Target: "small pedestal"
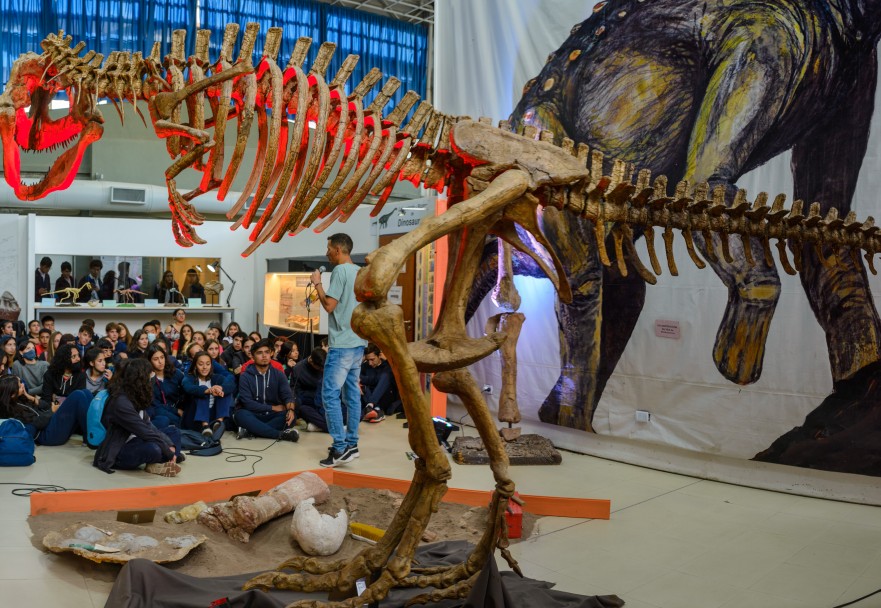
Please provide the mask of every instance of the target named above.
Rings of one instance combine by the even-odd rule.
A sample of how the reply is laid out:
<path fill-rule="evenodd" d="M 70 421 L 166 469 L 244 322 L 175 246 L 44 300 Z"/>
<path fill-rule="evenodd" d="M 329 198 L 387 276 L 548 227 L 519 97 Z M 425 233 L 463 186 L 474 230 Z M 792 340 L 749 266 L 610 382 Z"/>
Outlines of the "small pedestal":
<path fill-rule="evenodd" d="M 503 443 L 511 465 L 555 465 L 562 463 L 562 457 L 547 438 L 534 434 L 525 434 L 512 441 Z M 453 443 L 452 451 L 453 459 L 460 464 L 489 464 L 489 458 L 482 441 L 479 437 L 457 437 Z"/>

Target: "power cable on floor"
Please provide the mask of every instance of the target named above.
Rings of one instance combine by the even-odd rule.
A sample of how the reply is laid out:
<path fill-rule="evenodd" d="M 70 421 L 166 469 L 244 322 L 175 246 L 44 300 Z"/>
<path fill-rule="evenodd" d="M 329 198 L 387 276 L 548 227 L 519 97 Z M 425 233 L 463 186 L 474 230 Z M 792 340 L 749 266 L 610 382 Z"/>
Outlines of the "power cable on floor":
<path fill-rule="evenodd" d="M 6 485 L 19 486 L 11 490 L 11 495 L 22 497 L 28 497 L 32 494 L 37 493 L 53 493 L 75 491 L 89 491 L 84 489 L 68 488 L 53 484 L 43 484 L 20 482 L 0 482 L 0 485 Z M 31 487 L 21 487 L 23 486 L 33 486 Z"/>
<path fill-rule="evenodd" d="M 844 608 L 853 605 L 877 594 L 881 593 L 881 589 L 872 592 L 868 594 L 856 599 L 846 603 L 835 606 L 832 608 Z"/>
<path fill-rule="evenodd" d="M 214 481 L 243 478 L 248 477 L 256 474 L 256 465 L 264 458 L 256 454 L 258 452 L 263 452 L 279 442 L 278 438 L 263 449 L 252 449 L 240 447 L 238 445 L 234 448 L 224 448 L 222 451 L 223 454 L 228 454 L 225 459 L 226 462 L 235 463 L 247 462 L 249 459 L 254 458 L 253 462 L 251 462 L 251 472 L 243 475 L 227 476 L 208 480 L 212 482 Z M 244 454 L 236 450 L 247 452 L 254 452 L 254 454 Z"/>

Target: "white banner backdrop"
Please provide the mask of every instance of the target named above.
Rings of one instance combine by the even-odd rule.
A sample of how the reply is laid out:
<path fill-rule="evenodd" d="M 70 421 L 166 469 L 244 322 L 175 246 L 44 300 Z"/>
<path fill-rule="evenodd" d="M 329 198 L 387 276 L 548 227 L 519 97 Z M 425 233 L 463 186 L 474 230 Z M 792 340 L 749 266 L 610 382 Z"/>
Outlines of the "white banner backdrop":
<path fill-rule="evenodd" d="M 782 292 L 771 327 L 760 381 L 748 386 L 733 385 L 720 375 L 712 361 L 712 346 L 727 300 L 727 291 L 711 269 L 699 270 L 691 264 L 681 239 L 676 240 L 675 258 L 679 261 L 680 277 L 670 277 L 666 270 L 655 286 L 648 286 L 644 309 L 621 360 L 607 385 L 593 421 L 598 434 L 630 438 L 717 455 L 748 459 L 795 426 L 831 392 L 832 384 L 825 339 L 814 317 L 798 278 L 781 273 Z M 592 4 L 567 0 L 437 0 L 435 34 L 435 105 L 447 114 L 507 118 L 518 100 L 524 83 L 539 73 L 547 58 L 568 36 L 572 27 L 591 15 Z M 538 410 L 559 375 L 559 341 L 554 292 L 547 280 L 520 278 L 516 280 L 527 319 L 518 346 L 518 400 L 525 421 L 538 422 Z M 852 206 L 860 218 L 879 213 L 878 193 L 881 176 L 879 117 L 876 109 L 867 153 Z M 759 192 L 792 194 L 788 152 L 743 177 L 738 184 L 753 197 Z M 479 383 L 500 387 L 500 359 L 496 355 L 471 367 Z M 487 318 L 497 312 L 488 297 L 468 326 L 471 335 L 481 335 Z M 681 334 L 679 340 L 655 336 L 655 320 L 677 320 Z M 580 440 L 565 432 L 558 444 L 578 451 Z M 636 409 L 651 411 L 651 423 L 635 422 Z M 873 294 L 881 293 L 878 277 L 872 279 Z M 646 260 L 644 245 L 639 241 L 636 248 Z M 553 435 L 553 427 L 546 425 L 542 427 Z"/>

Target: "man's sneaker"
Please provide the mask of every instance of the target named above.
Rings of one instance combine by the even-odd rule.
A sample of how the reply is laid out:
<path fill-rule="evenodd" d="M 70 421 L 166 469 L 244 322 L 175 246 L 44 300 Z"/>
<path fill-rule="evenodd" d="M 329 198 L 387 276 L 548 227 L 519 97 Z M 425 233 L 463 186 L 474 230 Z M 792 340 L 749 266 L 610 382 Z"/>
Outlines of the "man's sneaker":
<path fill-rule="evenodd" d="M 362 420 L 371 423 L 377 423 L 382 421 L 385 417 L 381 409 L 374 406 L 367 411 L 362 418 Z"/>
<path fill-rule="evenodd" d="M 151 463 L 146 465 L 145 470 L 146 472 L 165 477 L 176 477 L 181 471 L 181 467 L 171 460 L 163 463 Z"/>
<path fill-rule="evenodd" d="M 299 438 L 299 431 L 295 428 L 291 427 L 285 429 L 281 431 L 277 440 L 284 441 L 297 442 Z"/>
<path fill-rule="evenodd" d="M 321 432 L 322 430 L 321 428 L 314 424 L 310 422 L 308 422 L 305 430 L 308 432 Z"/>
<path fill-rule="evenodd" d="M 248 438 L 252 438 L 252 434 L 243 427 L 239 427 L 239 428 L 236 435 L 236 439 L 239 440 Z"/>
<path fill-rule="evenodd" d="M 213 432 L 211 427 L 209 426 L 204 426 L 201 432 L 202 436 L 208 439 L 213 439 Z"/>
<path fill-rule="evenodd" d="M 328 456 L 324 459 L 319 461 L 319 464 L 323 467 L 332 468 L 345 463 L 345 462 L 349 462 L 343 460 L 344 453 L 337 452 L 332 446 L 328 450 Z"/>
<path fill-rule="evenodd" d="M 342 462 L 349 462 L 360 457 L 359 450 L 357 445 L 347 448 L 343 453 L 342 458 Z"/>
<path fill-rule="evenodd" d="M 308 423 L 305 419 L 301 418 L 297 418 L 295 422 L 295 427 L 300 430 L 307 430 Z"/>

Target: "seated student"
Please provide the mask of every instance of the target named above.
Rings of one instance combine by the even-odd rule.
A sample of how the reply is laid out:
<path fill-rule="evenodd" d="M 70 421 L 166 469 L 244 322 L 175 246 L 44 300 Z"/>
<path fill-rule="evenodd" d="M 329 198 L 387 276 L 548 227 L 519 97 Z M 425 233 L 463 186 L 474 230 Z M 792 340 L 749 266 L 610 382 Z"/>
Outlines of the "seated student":
<path fill-rule="evenodd" d="M 12 367 L 16 359 L 17 348 L 16 343 L 16 338 L 11 335 L 0 335 L 0 359 L 2 359 L 4 367 L 4 375 L 12 375 Z"/>
<path fill-rule="evenodd" d="M 115 366 L 122 360 L 116 355 L 113 342 L 106 338 L 102 338 L 97 341 L 95 348 L 103 352 L 106 362 L 106 367 L 111 373 L 115 370 Z"/>
<path fill-rule="evenodd" d="M 152 400 L 147 412 L 158 427 L 168 426 L 170 425 L 180 427 L 182 423 L 184 394 L 183 387 L 184 374 L 175 368 L 165 353 L 162 344 L 155 342 L 147 348 L 145 358 L 151 363 L 151 372 Z"/>
<path fill-rule="evenodd" d="M 298 418 L 307 421 L 306 431 L 327 431 L 327 425 L 323 406 L 321 400 L 321 392 L 326 352 L 320 348 L 315 348 L 308 358 L 296 364 L 291 375 L 290 382 L 294 397 Z M 346 412 L 343 413 L 345 423 Z"/>
<path fill-rule="evenodd" d="M 247 336 L 244 332 L 238 332 L 233 338 L 231 343 L 222 353 L 221 358 L 228 370 L 238 379 L 244 364 L 250 357 L 243 349 L 243 344 Z"/>
<path fill-rule="evenodd" d="M 178 338 L 172 342 L 172 354 L 179 359 L 183 358 L 186 348 L 192 340 L 194 332 L 193 326 L 185 323 L 180 329 Z"/>
<path fill-rule="evenodd" d="M 62 343 L 56 352 L 43 378 L 43 388 L 41 401 L 49 405 L 56 403 L 62 403 L 72 392 L 86 388 L 86 374 L 81 371 L 80 358 L 76 347 L 72 344 L 66 344 Z"/>
<path fill-rule="evenodd" d="M 18 356 L 11 368 L 13 375 L 21 379 L 25 385 L 27 393 L 33 396 L 37 396 L 42 394 L 42 386 L 45 373 L 49 366 L 47 362 L 38 360 L 36 349 L 30 340 L 20 340 L 18 347 Z"/>
<path fill-rule="evenodd" d="M 223 373 L 231 376 L 233 375 L 227 368 L 224 362 L 221 358 L 222 353 L 220 344 L 215 340 L 208 340 L 203 348 L 204 352 L 208 353 L 212 360 L 212 366 L 216 373 Z"/>
<path fill-rule="evenodd" d="M 47 361 L 47 352 L 49 349 L 50 340 L 52 335 L 52 331 L 46 328 L 40 328 L 38 335 L 38 342 L 35 347 L 37 355 L 37 359 L 41 361 Z"/>
<path fill-rule="evenodd" d="M 53 316 L 49 315 L 42 315 L 40 319 L 43 327 L 51 331 L 55 332 L 55 320 Z"/>
<path fill-rule="evenodd" d="M 28 324 L 28 330 L 27 337 L 34 340 L 39 340 L 39 331 L 41 328 L 40 322 L 36 320 L 31 320 Z"/>
<path fill-rule="evenodd" d="M 112 473 L 113 469 L 134 470 L 145 464 L 147 472 L 168 477 L 176 476 L 181 470 L 178 463 L 184 460 L 180 444 L 180 432 L 174 427 L 168 426 L 160 429 L 153 425 L 146 411 L 152 401 L 150 382 L 151 363 L 145 359 L 133 359 L 127 361 L 121 366 L 110 385 L 108 398 L 101 418 L 106 431 L 105 439 L 98 448 L 92 464 L 105 472 Z"/>
<path fill-rule="evenodd" d="M 93 318 L 84 318 L 81 323 L 81 325 L 89 326 L 92 331 L 93 337 L 93 341 L 97 341 L 100 337 L 97 333 L 96 328 L 96 324 Z"/>
<path fill-rule="evenodd" d="M 223 333 L 223 339 L 221 340 L 221 344 L 224 348 L 231 343 L 235 335 L 242 332 L 240 325 L 236 321 L 231 321 L 226 328 Z"/>
<path fill-rule="evenodd" d="M 380 349 L 375 344 L 369 344 L 365 350 L 365 360 L 361 367 L 360 377 L 362 392 L 362 420 L 369 422 L 379 422 L 383 420 L 386 413 L 391 414 L 402 407 L 391 368 L 387 361 L 381 357 Z"/>
<path fill-rule="evenodd" d="M 214 340 L 219 342 L 221 335 L 222 328 L 219 322 L 211 322 L 208 327 L 204 333 L 207 341 Z"/>
<path fill-rule="evenodd" d="M 127 350 L 127 346 L 124 340 L 120 339 L 120 325 L 114 322 L 110 322 L 105 327 L 105 335 L 104 339 L 108 340 L 111 344 L 113 349 L 112 357 L 116 363 L 121 359 L 126 357 L 122 356 Z"/>
<path fill-rule="evenodd" d="M 261 334 L 257 331 L 253 331 L 249 333 L 249 337 L 254 343 L 259 342 L 262 338 Z"/>
<path fill-rule="evenodd" d="M 127 349 L 128 358 L 140 358 L 144 357 L 146 350 L 150 344 L 149 333 L 142 329 L 135 332 L 132 338 L 132 342 Z"/>
<path fill-rule="evenodd" d="M 94 330 L 89 325 L 83 324 L 79 328 L 77 336 L 76 347 L 81 359 L 85 356 L 86 351 L 94 346 Z"/>
<path fill-rule="evenodd" d="M 28 399 L 22 382 L 15 376 L 0 377 L 0 418 L 14 418 L 20 420 L 37 443 L 48 446 L 61 445 L 67 442 L 74 432 L 82 433 L 86 427 L 86 416 L 91 396 L 86 390 L 75 391 L 62 404 L 34 403 Z"/>
<path fill-rule="evenodd" d="M 107 368 L 106 350 L 95 347 L 87 351 L 83 360 L 83 365 L 86 377 L 86 390 L 93 396 L 102 390 L 106 389 L 108 384 L 112 377 L 113 373 Z"/>
<path fill-rule="evenodd" d="M 294 342 L 289 340 L 283 343 L 276 359 L 283 366 L 286 376 L 290 379 L 292 370 L 299 360 L 299 346 Z"/>
<path fill-rule="evenodd" d="M 183 378 L 183 390 L 193 399 L 194 415 L 194 425 L 207 437 L 211 437 L 221 428 L 225 428 L 226 420 L 230 414 L 233 403 L 233 393 L 235 389 L 235 381 L 231 374 L 225 373 L 216 373 L 213 367 L 213 362 L 207 352 L 202 351 L 194 355 L 194 359 L 189 373 Z"/>
<path fill-rule="evenodd" d="M 293 397 L 287 379 L 282 372 L 270 366 L 272 347 L 268 340 L 260 340 L 252 349 L 253 363 L 244 369 L 240 377 L 238 403 L 233 418 L 240 428 L 237 437 L 239 439 L 253 435 L 260 437 L 296 442 L 299 437 L 298 431 L 292 427 L 295 418 Z"/>

